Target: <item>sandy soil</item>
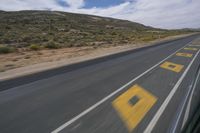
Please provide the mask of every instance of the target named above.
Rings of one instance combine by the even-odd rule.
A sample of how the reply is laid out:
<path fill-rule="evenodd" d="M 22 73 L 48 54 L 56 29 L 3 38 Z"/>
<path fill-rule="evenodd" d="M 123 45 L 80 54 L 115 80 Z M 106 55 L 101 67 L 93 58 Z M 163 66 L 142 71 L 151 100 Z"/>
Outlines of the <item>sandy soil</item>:
<path fill-rule="evenodd" d="M 137 48 L 146 46 L 153 45 L 158 42 L 163 41 L 169 40 L 182 37 L 188 35 L 181 35 L 177 36 L 169 37 L 163 39 L 157 40 L 154 41 L 147 44 L 129 44 L 117 46 L 103 47 L 97 48 L 91 47 L 87 47 L 67 48 L 50 50 L 32 51 L 21 52 L 8 54 L 0 55 L 0 80 L 3 80 L 12 78 L 37 72 L 45 70 L 59 67 L 70 64 L 92 59 L 99 57 L 108 55 Z"/>

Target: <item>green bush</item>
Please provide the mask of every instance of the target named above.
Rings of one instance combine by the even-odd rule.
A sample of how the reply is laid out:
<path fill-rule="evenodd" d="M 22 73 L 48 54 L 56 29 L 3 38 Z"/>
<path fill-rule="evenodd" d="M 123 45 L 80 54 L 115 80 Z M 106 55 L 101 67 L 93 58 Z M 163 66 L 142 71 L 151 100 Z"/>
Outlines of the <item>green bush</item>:
<path fill-rule="evenodd" d="M 7 46 L 0 45 L 0 54 L 4 54 L 14 52 L 14 48 Z"/>
<path fill-rule="evenodd" d="M 48 42 L 45 46 L 45 48 L 53 49 L 57 49 L 61 47 L 60 46 L 54 42 L 52 41 Z"/>
<path fill-rule="evenodd" d="M 32 46 L 31 44 L 29 48 L 32 50 L 36 51 L 40 49 L 40 46 L 35 44 L 32 44 Z"/>

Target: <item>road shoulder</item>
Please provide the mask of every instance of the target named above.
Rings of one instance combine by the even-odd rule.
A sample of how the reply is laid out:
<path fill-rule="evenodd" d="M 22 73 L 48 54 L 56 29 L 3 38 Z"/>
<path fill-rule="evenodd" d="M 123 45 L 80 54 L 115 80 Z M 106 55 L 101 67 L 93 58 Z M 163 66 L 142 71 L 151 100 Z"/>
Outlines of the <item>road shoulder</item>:
<path fill-rule="evenodd" d="M 2 81 L 15 78 L 32 74 L 48 70 L 54 69 L 65 66 L 78 63 L 96 59 L 98 58 L 102 58 L 108 56 L 121 53 L 132 50 L 136 49 L 145 48 L 151 46 L 157 45 L 162 43 L 186 37 L 186 36 L 190 36 L 192 34 L 186 35 L 181 35 L 165 38 L 166 39 L 157 40 L 147 44 L 141 44 L 118 46 L 106 48 L 90 49 L 92 50 L 87 51 L 87 49 L 85 50 L 85 54 L 81 54 L 81 55 L 69 58 L 63 58 L 59 60 L 57 59 L 53 61 L 49 61 L 41 63 L 29 65 L 25 65 L 25 66 L 12 69 L 8 70 L 4 72 L 0 72 L 0 81 Z"/>

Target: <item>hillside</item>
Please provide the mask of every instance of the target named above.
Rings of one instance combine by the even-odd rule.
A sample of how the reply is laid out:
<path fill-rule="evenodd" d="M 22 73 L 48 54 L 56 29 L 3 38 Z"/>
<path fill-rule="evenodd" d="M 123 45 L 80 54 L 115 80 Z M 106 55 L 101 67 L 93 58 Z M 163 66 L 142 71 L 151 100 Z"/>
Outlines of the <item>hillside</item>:
<path fill-rule="evenodd" d="M 174 35 L 179 34 L 184 32 L 182 31 L 172 31 L 156 29 L 151 27 L 145 26 L 141 24 L 123 20 L 94 16 L 69 13 L 52 11 L 28 11 L 8 12 L 0 11 L 0 45 L 12 47 L 15 50 L 20 48 L 31 49 L 35 50 L 45 48 L 75 47 L 80 46 L 96 46 L 113 45 L 142 42 L 154 40 L 158 38 L 162 38 L 170 35 Z"/>

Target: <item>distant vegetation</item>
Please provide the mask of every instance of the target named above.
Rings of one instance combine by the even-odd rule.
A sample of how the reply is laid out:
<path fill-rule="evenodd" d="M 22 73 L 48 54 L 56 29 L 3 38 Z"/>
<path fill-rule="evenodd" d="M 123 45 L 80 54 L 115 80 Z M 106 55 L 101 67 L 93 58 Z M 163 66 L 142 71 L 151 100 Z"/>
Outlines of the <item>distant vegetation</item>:
<path fill-rule="evenodd" d="M 55 49 L 65 47 L 96 46 L 114 45 L 132 43 L 144 42 L 148 42 L 156 39 L 179 34 L 191 32 L 188 30 L 167 30 L 157 29 L 140 24 L 124 20 L 113 19 L 87 15 L 75 14 L 62 12 L 40 11 L 28 11 L 10 12 L 6 12 L 0 11 L 0 53 L 9 53 L 21 48 L 32 50 L 38 50 L 46 48 Z"/>
<path fill-rule="evenodd" d="M 16 51 L 15 50 L 15 48 L 13 47 L 2 45 L 0 45 L 0 54 L 4 54 L 12 52 Z"/>

